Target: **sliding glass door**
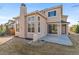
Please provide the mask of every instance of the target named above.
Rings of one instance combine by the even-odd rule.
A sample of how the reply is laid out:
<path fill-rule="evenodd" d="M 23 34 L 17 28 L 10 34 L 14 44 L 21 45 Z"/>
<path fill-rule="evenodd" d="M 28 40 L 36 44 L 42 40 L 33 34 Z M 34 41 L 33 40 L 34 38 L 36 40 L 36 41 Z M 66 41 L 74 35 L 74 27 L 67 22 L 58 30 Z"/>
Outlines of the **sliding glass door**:
<path fill-rule="evenodd" d="M 48 33 L 51 34 L 57 34 L 57 24 L 48 24 Z"/>

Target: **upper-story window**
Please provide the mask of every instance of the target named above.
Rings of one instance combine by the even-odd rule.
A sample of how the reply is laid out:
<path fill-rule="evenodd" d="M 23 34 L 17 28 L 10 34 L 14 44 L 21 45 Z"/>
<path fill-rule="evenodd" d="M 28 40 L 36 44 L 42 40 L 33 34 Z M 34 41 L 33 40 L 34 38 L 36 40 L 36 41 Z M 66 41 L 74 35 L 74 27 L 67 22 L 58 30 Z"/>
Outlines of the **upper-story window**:
<path fill-rule="evenodd" d="M 55 16 L 56 16 L 56 11 L 52 11 L 48 12 L 48 17 Z"/>
<path fill-rule="evenodd" d="M 34 16 L 30 17 L 28 17 L 28 32 L 34 32 L 35 31 L 34 20 Z"/>

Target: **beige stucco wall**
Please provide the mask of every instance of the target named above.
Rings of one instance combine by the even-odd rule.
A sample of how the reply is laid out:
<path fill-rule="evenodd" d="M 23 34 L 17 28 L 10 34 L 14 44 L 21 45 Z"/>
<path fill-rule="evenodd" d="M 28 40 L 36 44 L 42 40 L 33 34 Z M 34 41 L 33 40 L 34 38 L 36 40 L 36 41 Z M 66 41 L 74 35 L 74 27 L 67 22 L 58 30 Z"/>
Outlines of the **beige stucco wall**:
<path fill-rule="evenodd" d="M 38 34 L 38 38 L 40 38 L 46 35 L 47 35 L 47 26 L 46 19 L 45 19 L 39 15 L 35 14 L 37 15 L 32 15 L 30 16 L 35 16 L 35 32 L 34 33 L 30 32 L 27 32 L 27 38 L 33 38 L 33 34 L 35 33 Z M 40 34 L 38 31 L 38 15 L 40 18 Z M 28 20 L 28 17 L 30 17 L 29 15 L 27 18 Z M 27 21 L 27 22 L 28 22 L 29 21 Z M 27 26 L 28 28 L 28 25 Z"/>
<path fill-rule="evenodd" d="M 46 23 L 47 20 L 42 17 L 39 18 L 41 18 L 40 21 L 40 31 L 41 31 L 39 35 L 39 39 L 40 38 L 47 35 L 47 21 Z"/>
<path fill-rule="evenodd" d="M 16 31 L 16 24 L 19 19 L 19 18 L 15 20 L 15 36 L 19 36 L 20 33 Z"/>
<path fill-rule="evenodd" d="M 26 19 L 24 15 L 27 14 L 27 10 L 25 6 L 21 6 L 20 9 L 20 14 L 19 18 L 15 19 L 18 20 L 19 26 L 19 32 L 15 32 L 15 36 L 21 37 L 22 38 L 26 38 L 27 30 L 26 31 L 27 27 L 26 28 L 27 21 L 24 19 Z"/>
<path fill-rule="evenodd" d="M 60 8 L 53 9 L 53 8 L 50 10 L 46 11 L 46 13 L 45 13 L 48 18 L 47 21 L 49 24 L 53 22 L 60 22 L 60 23 L 57 23 L 57 34 L 60 35 L 61 35 L 61 17 L 62 13 L 61 8 L 62 10 L 61 6 Z M 50 12 L 51 11 L 56 11 L 56 16 L 48 17 L 48 12 Z"/>
<path fill-rule="evenodd" d="M 61 20 L 67 21 L 67 18 L 66 17 L 62 17 L 62 10 L 61 12 L 62 8 L 61 7 L 53 9 L 53 7 L 51 10 L 47 10 L 46 9 L 45 14 L 47 18 L 48 19 L 46 19 L 41 16 L 37 14 L 33 14 L 26 17 L 27 18 L 24 17 L 26 9 L 25 11 L 25 7 L 22 7 L 20 13 L 20 18 L 18 19 L 19 21 L 20 28 L 19 26 L 20 31 L 19 32 L 15 32 L 15 36 L 18 36 L 24 38 L 33 38 L 33 34 L 35 33 L 38 34 L 38 38 L 40 38 L 48 34 L 47 31 L 48 33 L 47 29 L 48 31 L 47 27 L 47 23 L 48 24 L 52 23 L 53 24 L 52 22 L 60 22 L 55 24 L 57 24 L 57 32 L 58 34 L 56 35 L 61 35 Z M 28 17 L 31 16 L 35 16 L 35 32 L 34 33 L 30 32 L 28 32 Z M 56 16 L 50 17 L 48 17 L 48 12 L 50 12 L 51 11 L 56 11 Z M 38 33 L 38 15 L 40 18 L 40 33 Z"/>
<path fill-rule="evenodd" d="M 48 19 L 47 22 L 57 22 L 61 21 L 61 8 L 57 8 L 55 9 L 51 8 L 53 9 L 46 11 L 46 13 L 45 13 Z M 56 11 L 56 16 L 48 17 L 48 12 L 50 12 L 51 11 Z"/>
<path fill-rule="evenodd" d="M 46 13 L 45 13 L 48 18 L 47 21 L 49 23 L 56 22 L 60 22 L 60 23 L 57 23 L 57 35 L 61 35 L 61 17 L 62 13 L 61 9 L 62 10 L 61 6 L 60 8 L 57 8 L 53 9 L 53 8 L 50 10 L 46 11 Z M 50 12 L 51 11 L 56 11 L 56 16 L 48 17 L 48 12 Z"/>

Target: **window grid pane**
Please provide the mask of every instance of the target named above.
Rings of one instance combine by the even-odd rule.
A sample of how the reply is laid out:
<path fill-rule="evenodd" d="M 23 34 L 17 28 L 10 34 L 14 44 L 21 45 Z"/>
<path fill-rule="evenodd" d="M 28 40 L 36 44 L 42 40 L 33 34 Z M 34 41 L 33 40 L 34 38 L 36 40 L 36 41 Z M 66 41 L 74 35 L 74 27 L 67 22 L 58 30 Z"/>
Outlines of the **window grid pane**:
<path fill-rule="evenodd" d="M 35 31 L 34 22 L 34 16 L 30 17 L 28 19 L 28 32 L 34 32 Z"/>
<path fill-rule="evenodd" d="M 32 31 L 33 33 L 35 29 L 34 28 L 34 24 L 32 24 Z"/>
<path fill-rule="evenodd" d="M 40 17 L 38 17 L 38 32 L 40 32 Z"/>
<path fill-rule="evenodd" d="M 28 32 L 31 32 L 31 24 L 28 24 Z"/>
<path fill-rule="evenodd" d="M 40 22 L 38 22 L 38 32 L 40 32 Z"/>
<path fill-rule="evenodd" d="M 48 17 L 55 16 L 56 16 L 56 11 L 50 11 L 52 12 L 48 12 Z"/>

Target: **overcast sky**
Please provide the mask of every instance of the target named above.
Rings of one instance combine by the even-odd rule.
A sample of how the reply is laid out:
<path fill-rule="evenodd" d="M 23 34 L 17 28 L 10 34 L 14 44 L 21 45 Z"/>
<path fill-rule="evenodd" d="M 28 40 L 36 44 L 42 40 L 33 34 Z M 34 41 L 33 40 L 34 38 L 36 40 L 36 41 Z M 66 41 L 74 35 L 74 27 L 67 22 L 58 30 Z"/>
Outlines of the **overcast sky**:
<path fill-rule="evenodd" d="M 75 3 L 76 4 L 70 3 L 71 4 L 65 3 L 66 4 L 62 3 L 64 4 L 60 3 L 34 3 L 36 4 L 32 3 L 27 3 L 29 4 L 26 3 L 27 10 L 28 12 L 32 12 L 36 10 L 41 10 L 47 8 L 53 7 L 59 5 L 63 5 L 63 13 L 64 15 L 68 15 L 68 23 L 69 21 L 71 25 L 77 22 L 78 20 L 79 22 L 79 4 Z M 20 3 L 11 3 L 13 4 L 9 3 L 4 4 L 6 3 L 2 4 L 4 3 L 1 4 L 0 2 L 0 24 L 4 24 L 5 23 L 10 19 L 13 17 L 14 17 L 18 15 L 19 15 L 19 10 L 20 12 L 19 6 L 20 8 Z"/>

